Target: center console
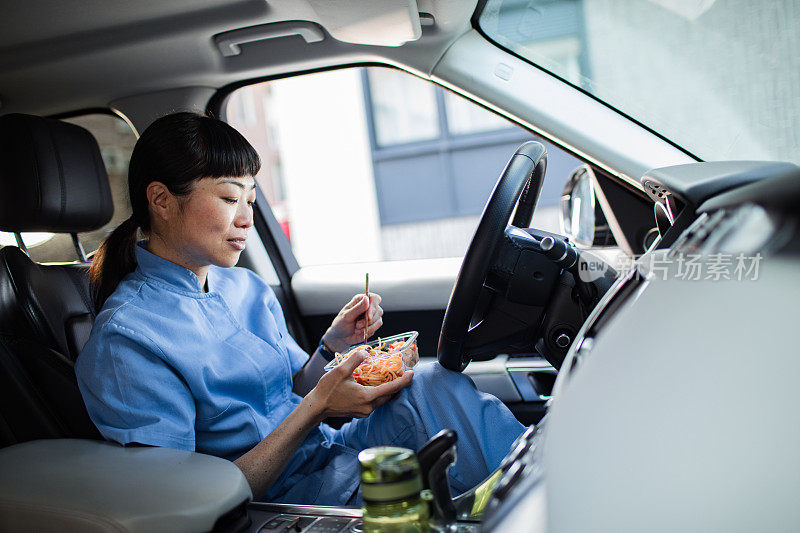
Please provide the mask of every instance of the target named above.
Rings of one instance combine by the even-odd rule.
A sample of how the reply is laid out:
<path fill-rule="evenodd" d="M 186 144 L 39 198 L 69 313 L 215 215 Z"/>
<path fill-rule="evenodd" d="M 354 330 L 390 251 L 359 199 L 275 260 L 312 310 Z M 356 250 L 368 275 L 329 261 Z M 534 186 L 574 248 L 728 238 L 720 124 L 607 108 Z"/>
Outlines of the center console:
<path fill-rule="evenodd" d="M 248 531 L 252 533 L 286 533 L 290 532 L 327 533 L 356 533 L 362 531 L 361 524 L 361 510 L 356 508 L 334 507 L 253 502 L 249 504 L 248 509 L 251 525 Z"/>
<path fill-rule="evenodd" d="M 311 506 L 301 505 L 257 503 L 249 504 L 248 513 L 251 520 L 250 533 L 358 533 L 362 532 L 361 510 L 356 508 Z M 446 531 L 456 533 L 478 533 L 480 529 L 480 522 L 458 521 L 449 526 Z M 431 531 L 443 530 L 432 524 Z"/>
<path fill-rule="evenodd" d="M 446 466 L 453 458 L 446 453 L 455 443 L 453 436 L 443 432 L 436 436 L 418 453 L 423 470 L 429 474 L 427 484 L 433 495 L 432 507 L 434 511 L 429 530 L 453 533 L 476 533 L 490 530 L 499 510 L 540 477 L 536 455 L 540 425 L 530 427 L 515 441 L 509 453 L 496 471 L 474 489 L 455 498 L 449 499 L 449 486 L 436 478 L 446 473 Z M 355 508 L 265 503 L 253 502 L 248 505 L 248 515 L 251 521 L 248 531 L 252 533 L 358 533 L 362 531 L 361 509 Z"/>

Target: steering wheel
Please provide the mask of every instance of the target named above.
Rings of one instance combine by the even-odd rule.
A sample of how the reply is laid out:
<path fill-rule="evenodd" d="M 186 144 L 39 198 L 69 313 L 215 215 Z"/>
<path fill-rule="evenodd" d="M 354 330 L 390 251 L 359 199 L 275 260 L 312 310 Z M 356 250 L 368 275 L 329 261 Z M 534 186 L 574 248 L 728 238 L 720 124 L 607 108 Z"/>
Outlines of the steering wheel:
<path fill-rule="evenodd" d="M 484 283 L 496 251 L 515 206 L 518 205 L 511 225 L 521 228 L 529 227 L 544 179 L 547 157 L 545 148 L 541 143 L 530 141 L 521 145 L 511 157 L 490 196 L 463 261 L 446 309 L 438 344 L 437 357 L 441 365 L 451 370 L 462 372 L 472 358 L 463 348 L 470 331 L 470 324 Z"/>

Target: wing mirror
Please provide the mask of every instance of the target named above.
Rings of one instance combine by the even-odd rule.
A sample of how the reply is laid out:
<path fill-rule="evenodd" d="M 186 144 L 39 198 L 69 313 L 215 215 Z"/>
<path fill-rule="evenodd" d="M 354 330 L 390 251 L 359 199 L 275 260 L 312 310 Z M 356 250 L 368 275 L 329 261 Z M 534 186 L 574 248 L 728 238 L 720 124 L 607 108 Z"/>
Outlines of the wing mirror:
<path fill-rule="evenodd" d="M 612 246 L 616 244 L 607 222 L 606 218 L 596 198 L 595 189 L 597 182 L 590 166 L 583 165 L 572 172 L 564 187 L 560 201 L 561 213 L 560 219 L 562 232 L 575 244 L 586 247 L 593 246 Z"/>

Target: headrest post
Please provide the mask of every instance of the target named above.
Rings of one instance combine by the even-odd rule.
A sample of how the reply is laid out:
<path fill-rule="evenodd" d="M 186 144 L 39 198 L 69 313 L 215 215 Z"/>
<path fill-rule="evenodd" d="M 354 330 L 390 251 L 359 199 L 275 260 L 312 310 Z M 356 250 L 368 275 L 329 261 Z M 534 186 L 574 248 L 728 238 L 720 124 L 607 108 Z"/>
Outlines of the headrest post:
<path fill-rule="evenodd" d="M 29 254 L 28 250 L 23 240 L 21 233 L 15 232 L 14 234 L 18 246 L 26 255 L 30 255 Z"/>
<path fill-rule="evenodd" d="M 79 240 L 77 233 L 71 233 L 73 243 L 78 257 L 81 262 L 86 262 L 87 258 L 84 250 Z"/>

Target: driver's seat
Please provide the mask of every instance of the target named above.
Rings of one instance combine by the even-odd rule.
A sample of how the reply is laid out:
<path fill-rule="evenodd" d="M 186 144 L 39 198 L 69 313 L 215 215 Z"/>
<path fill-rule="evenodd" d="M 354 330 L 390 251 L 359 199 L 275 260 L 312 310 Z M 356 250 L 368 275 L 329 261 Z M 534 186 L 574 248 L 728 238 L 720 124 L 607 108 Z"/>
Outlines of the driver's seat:
<path fill-rule="evenodd" d="M 73 367 L 76 358 L 88 338 L 95 315 L 88 285 L 88 263 L 35 264 L 20 247 L 7 246 L 0 249 L 0 382 L 8 395 L 16 391 L 0 410 L 0 447 L 37 438 L 72 437 L 99 439 L 100 435 L 89 418 L 78 389 Z M 86 129 L 56 120 L 21 114 L 0 116 L 0 231 L 16 233 L 38 231 L 73 234 L 99 229 L 111 219 L 113 207 L 108 179 L 96 140 Z"/>

